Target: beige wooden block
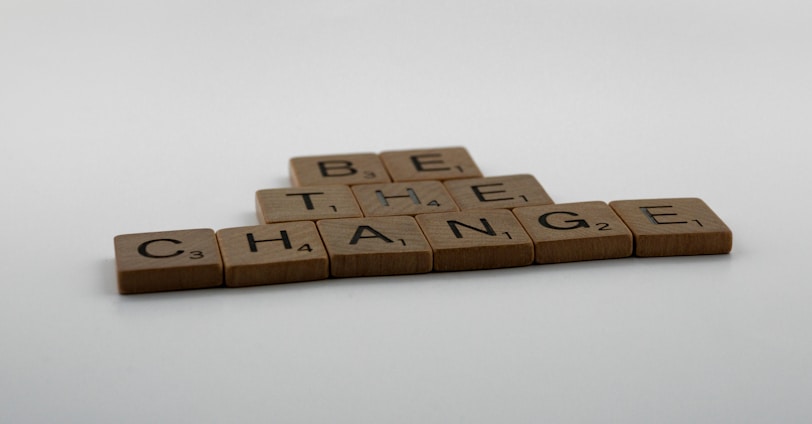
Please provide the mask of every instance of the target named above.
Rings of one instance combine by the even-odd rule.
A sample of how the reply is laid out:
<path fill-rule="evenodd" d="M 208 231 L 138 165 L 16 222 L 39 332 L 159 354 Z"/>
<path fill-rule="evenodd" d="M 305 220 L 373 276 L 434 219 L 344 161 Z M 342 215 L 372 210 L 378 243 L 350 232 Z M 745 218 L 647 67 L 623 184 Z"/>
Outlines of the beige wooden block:
<path fill-rule="evenodd" d="M 347 185 L 390 182 L 391 180 L 379 156 L 373 153 L 359 153 L 357 154 L 346 154 L 317 156 L 295 157 L 290 160 L 290 177 L 293 187 L 340 184 Z"/>
<path fill-rule="evenodd" d="M 665 199 L 647 199 L 616 201 L 610 202 L 610 205 L 633 233 L 635 246 L 635 255 L 643 257 L 712 254 L 720 254 L 729 253 L 732 248 L 732 232 L 716 214 L 699 198 L 667 198 Z"/>
<path fill-rule="evenodd" d="M 459 147 L 450 147 L 446 148 L 437 148 L 382 152 L 380 156 L 394 182 L 432 180 L 443 180 L 476 177 L 482 177 L 481 172 L 465 148 Z"/>
<path fill-rule="evenodd" d="M 214 287 L 222 285 L 223 281 L 222 262 L 214 231 L 209 228 L 119 235 L 114 238 L 118 284 L 120 294 L 129 294 Z"/>
<path fill-rule="evenodd" d="M 317 221 L 317 225 L 330 257 L 331 275 L 335 277 L 352 277 L 423 273 L 430 272 L 432 268 L 432 250 L 413 218 L 409 216 L 392 217 L 358 218 Z"/>
<path fill-rule="evenodd" d="M 237 287 L 319 280 L 329 277 L 329 262 L 328 257 L 314 222 L 308 221 L 301 221 L 264 225 L 221 229 L 216 233 L 222 255 L 225 272 L 225 284 L 230 287 Z"/>
<path fill-rule="evenodd" d="M 633 251 L 633 241 L 631 232 L 623 222 L 605 202 L 598 201 L 523 207 L 512 210 L 533 241 L 535 249 L 535 262 L 539 264 L 620 258 L 631 256 Z"/>
<path fill-rule="evenodd" d="M 417 181 L 413 182 L 357 185 L 352 187 L 353 194 L 358 202 L 364 215 L 368 217 L 409 215 L 413 216 L 419 214 L 455 211 L 459 210 L 442 183 L 438 181 Z"/>
<path fill-rule="evenodd" d="M 256 191 L 256 210 L 259 223 L 271 223 L 339 218 L 362 217 L 362 213 L 350 188 L 344 185 L 324 185 L 295 188 L 268 189 Z"/>
<path fill-rule="evenodd" d="M 530 265 L 534 258 L 532 241 L 512 213 L 507 210 L 481 210 L 418 215 L 416 219 L 434 251 L 434 271 L 450 271 L 471 270 L 512 267 Z"/>
<path fill-rule="evenodd" d="M 444 182 L 447 189 L 461 210 L 500 209 L 506 209 L 525 206 L 553 204 L 553 202 L 544 189 L 534 176 L 527 174 L 513 175 L 454 180 Z"/>

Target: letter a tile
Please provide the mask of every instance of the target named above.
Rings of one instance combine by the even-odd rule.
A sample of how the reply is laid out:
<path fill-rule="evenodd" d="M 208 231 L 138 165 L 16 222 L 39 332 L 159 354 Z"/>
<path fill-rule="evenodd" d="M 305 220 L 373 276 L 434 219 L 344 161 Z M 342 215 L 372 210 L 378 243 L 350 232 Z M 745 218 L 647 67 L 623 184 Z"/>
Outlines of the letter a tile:
<path fill-rule="evenodd" d="M 294 187 L 339 184 L 347 185 L 373 183 L 383 183 L 391 181 L 387 172 L 378 155 L 371 153 L 359 153 L 359 154 L 295 157 L 290 160 L 290 179 Z"/>
<path fill-rule="evenodd" d="M 440 148 L 382 152 L 380 156 L 394 182 L 432 180 L 442 180 L 477 177 L 482 177 L 481 172 L 465 148 L 459 147 L 451 147 L 447 148 Z"/>
<path fill-rule="evenodd" d="M 450 271 L 471 270 L 512 267 L 530 265 L 534 258 L 532 241 L 511 212 L 507 210 L 482 210 L 418 215 L 416 218 L 431 246 L 434 254 L 434 271 Z"/>
<path fill-rule="evenodd" d="M 423 273 L 430 272 L 432 268 L 432 254 L 431 249 L 423 234 L 413 218 L 409 216 L 326 220 L 318 221 L 317 225 L 330 257 L 331 275 L 335 277 L 352 277 Z"/>
<path fill-rule="evenodd" d="M 129 294 L 176 290 L 216 287 L 223 284 L 222 263 L 214 231 L 210 229 L 184 230 L 120 235 L 114 238 L 119 293 Z"/>
<path fill-rule="evenodd" d="M 328 277 L 328 257 L 314 222 L 309 221 L 274 224 L 222 229 L 216 232 L 222 254 L 225 270 L 225 284 L 230 287 L 237 287 L 305 281 L 324 279 Z"/>
<path fill-rule="evenodd" d="M 724 223 L 700 198 L 673 198 L 669 199 L 649 199 L 614 201 L 609 204 L 634 234 L 635 255 L 643 257 L 712 254 L 720 254 L 729 253 L 732 247 L 732 232 Z"/>
<path fill-rule="evenodd" d="M 542 264 L 618 258 L 631 256 L 633 249 L 632 234 L 623 222 L 604 201 L 574 203 L 524 207 L 513 209 L 513 212 L 527 231 L 535 245 L 535 263 Z"/>
<path fill-rule="evenodd" d="M 361 217 L 362 213 L 350 188 L 343 185 L 327 185 L 323 186 L 312 186 L 297 188 L 286 188 L 259 190 L 256 194 L 256 210 L 259 223 L 272 223 L 339 218 Z"/>

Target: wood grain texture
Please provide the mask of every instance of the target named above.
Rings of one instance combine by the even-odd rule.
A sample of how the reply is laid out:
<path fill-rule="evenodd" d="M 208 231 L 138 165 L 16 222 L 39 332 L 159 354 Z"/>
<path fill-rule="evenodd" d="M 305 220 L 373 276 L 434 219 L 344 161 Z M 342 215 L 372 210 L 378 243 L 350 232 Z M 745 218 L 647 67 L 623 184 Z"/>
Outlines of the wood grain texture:
<path fill-rule="evenodd" d="M 340 184 L 347 185 L 371 183 L 379 183 L 392 182 L 378 155 L 371 153 L 352 154 L 294 157 L 289 162 L 290 177 L 293 187 Z"/>
<path fill-rule="evenodd" d="M 418 214 L 455 211 L 459 210 L 443 184 L 438 181 L 417 181 L 413 182 L 374 184 L 368 184 L 353 186 L 352 191 L 364 215 L 368 217 L 393 216 L 413 216 Z"/>
<path fill-rule="evenodd" d="M 221 229 L 216 234 L 224 264 L 224 278 L 226 286 L 237 287 L 319 280 L 329 277 L 329 259 L 314 222 L 308 221 L 274 224 Z"/>
<path fill-rule="evenodd" d="M 222 263 L 214 231 L 209 228 L 119 235 L 114 238 L 119 293 L 128 294 L 215 287 L 222 285 L 223 281 Z"/>
<path fill-rule="evenodd" d="M 362 212 L 350 188 L 344 185 L 323 185 L 297 188 L 285 188 L 260 190 L 256 192 L 256 211 L 259 222 L 265 224 L 296 221 L 314 221 L 322 219 L 362 217 Z"/>
<path fill-rule="evenodd" d="M 623 222 L 605 202 L 598 201 L 523 207 L 512 210 L 533 241 L 535 249 L 535 262 L 541 264 L 630 257 L 633 252 L 633 241 L 631 232 Z"/>
<path fill-rule="evenodd" d="M 434 271 L 452 271 L 503 268 L 529 265 L 534 261 L 533 243 L 513 214 L 507 210 L 481 210 L 418 215 L 416 219 L 431 245 L 434 255 Z"/>
<path fill-rule="evenodd" d="M 727 226 L 708 206 L 705 202 L 697 198 L 667 198 L 663 199 L 649 199 L 614 201 L 610 205 L 633 233 L 636 257 L 717 254 L 729 253 L 732 248 L 732 232 Z"/>
<path fill-rule="evenodd" d="M 408 216 L 323 220 L 316 223 L 329 254 L 331 275 L 335 277 L 353 277 L 424 273 L 432 271 L 432 251 L 423 234 L 413 218 Z"/>
<path fill-rule="evenodd" d="M 476 177 L 481 177 L 482 173 L 465 148 L 459 147 L 420 149 L 382 152 L 380 156 L 394 182 L 434 180 L 443 180 Z"/>
<path fill-rule="evenodd" d="M 553 204 L 553 202 L 544 189 L 534 176 L 527 174 L 519 174 L 515 175 L 499 176 L 444 181 L 444 184 L 461 210 L 504 209 L 526 206 Z"/>

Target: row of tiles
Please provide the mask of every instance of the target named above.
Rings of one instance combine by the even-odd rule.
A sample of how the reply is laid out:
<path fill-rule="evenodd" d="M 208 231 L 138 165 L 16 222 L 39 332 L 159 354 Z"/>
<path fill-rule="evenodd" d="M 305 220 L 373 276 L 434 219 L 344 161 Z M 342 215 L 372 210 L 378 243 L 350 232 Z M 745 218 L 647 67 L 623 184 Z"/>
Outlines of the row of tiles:
<path fill-rule="evenodd" d="M 432 180 L 446 180 L 481 177 L 482 172 L 464 147 L 443 147 L 436 148 L 387 151 L 379 153 L 363 153 L 323 155 L 290 158 L 290 177 L 293 186 L 298 187 L 328 184 L 341 184 L 345 185 Z"/>
<path fill-rule="evenodd" d="M 458 179 L 441 181 L 436 180 L 386 183 L 374 183 L 355 185 L 320 185 L 304 187 L 265 189 L 256 192 L 256 209 L 259 222 L 267 224 L 281 222 L 343 218 L 396 216 L 404 215 L 413 216 L 421 214 L 481 209 L 509 209 L 525 206 L 546 205 L 554 203 L 542 186 L 533 175 L 527 174 Z"/>
<path fill-rule="evenodd" d="M 696 198 L 617 200 L 608 204 L 601 201 L 519 207 L 512 209 L 472 210 L 403 216 L 348 218 L 296 221 L 219 230 L 201 229 L 120 235 L 115 238 L 119 291 L 124 294 L 223 286 L 236 287 L 317 280 L 331 277 L 353 277 L 501 268 L 539 264 L 643 256 L 667 256 L 728 253 L 732 247 L 732 232 L 702 200 Z"/>

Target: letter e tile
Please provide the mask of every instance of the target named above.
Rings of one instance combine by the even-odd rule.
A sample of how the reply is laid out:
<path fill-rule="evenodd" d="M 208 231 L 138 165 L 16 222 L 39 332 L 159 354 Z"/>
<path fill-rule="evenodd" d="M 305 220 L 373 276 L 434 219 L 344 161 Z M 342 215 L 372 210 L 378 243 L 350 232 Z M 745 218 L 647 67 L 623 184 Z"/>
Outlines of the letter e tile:
<path fill-rule="evenodd" d="M 444 184 L 461 210 L 500 209 L 508 209 L 517 207 L 552 204 L 553 202 L 544 189 L 534 176 L 527 174 L 500 176 L 446 181 Z"/>
<path fill-rule="evenodd" d="M 703 200 L 696 198 L 671 198 L 669 199 L 649 199 L 614 201 L 609 204 L 626 224 L 633 233 L 635 246 L 635 255 L 640 257 L 715 254 L 729 253 L 732 248 L 732 232 Z"/>
<path fill-rule="evenodd" d="M 430 180 L 442 180 L 477 177 L 482 177 L 481 172 L 465 148 L 459 147 L 450 147 L 446 148 L 437 148 L 382 152 L 380 156 L 394 182 Z"/>

